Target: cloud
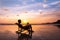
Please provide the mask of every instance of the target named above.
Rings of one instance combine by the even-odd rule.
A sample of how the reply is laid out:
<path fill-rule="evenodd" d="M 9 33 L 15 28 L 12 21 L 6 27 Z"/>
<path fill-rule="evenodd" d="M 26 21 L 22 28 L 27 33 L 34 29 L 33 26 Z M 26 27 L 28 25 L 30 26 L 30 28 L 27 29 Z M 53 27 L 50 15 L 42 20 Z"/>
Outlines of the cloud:
<path fill-rule="evenodd" d="M 48 2 L 46 1 L 48 0 L 44 0 L 44 3 Z"/>
<path fill-rule="evenodd" d="M 60 1 L 56 1 L 48 4 L 50 6 L 47 8 L 59 8 L 60 6 Z"/>
<path fill-rule="evenodd" d="M 21 8 L 20 6 L 19 8 L 16 6 L 16 7 L 3 7 L 1 10 L 3 11 L 1 13 L 2 13 L 2 16 L 0 18 L 2 17 L 5 18 L 6 17 L 7 18 L 8 17 L 9 20 L 11 18 L 11 19 L 17 18 L 17 15 L 19 15 L 19 18 L 21 18 L 21 19 L 24 18 L 24 19 L 26 18 L 27 20 L 28 18 L 33 18 L 36 17 L 37 15 L 39 15 L 39 12 L 38 11 L 36 12 L 36 10 L 30 10 L 29 12 L 28 10 L 17 11 L 19 8 Z M 24 8 L 23 6 L 22 8 Z M 18 9 L 15 8 L 18 8 Z M 28 6 L 27 6 L 28 7 Z M 20 10 L 21 10 L 21 9 Z M 27 13 L 26 13 L 27 12 Z"/>
<path fill-rule="evenodd" d="M 33 3 L 35 3 L 35 1 L 33 0 L 1 0 L 1 5 L 4 6 L 8 6 L 9 7 L 17 5 L 21 5 L 21 6 Z"/>
<path fill-rule="evenodd" d="M 48 2 L 48 0 L 43 0 L 44 2 L 40 2 L 41 0 L 6 0 L 4 1 L 4 0 L 2 0 L 2 7 L 0 7 L 0 8 L 2 8 L 2 9 L 0 9 L 0 14 L 2 17 L 8 17 L 9 18 L 9 17 L 11 18 L 12 16 L 13 18 L 15 17 L 15 18 L 17 18 L 16 16 L 18 15 L 20 16 L 21 15 L 22 18 L 22 16 L 28 18 L 28 17 L 31 18 L 31 17 L 34 17 L 34 18 L 37 17 L 38 18 L 38 17 L 41 17 L 42 18 L 42 17 L 48 17 L 49 16 L 49 19 L 51 17 L 52 14 L 52 17 L 58 17 L 59 16 L 60 17 L 60 14 L 58 15 L 58 8 L 60 12 L 60 1 L 54 1 L 52 2 L 50 1 L 50 3 Z M 56 11 L 56 14 L 55 14 Z M 38 1 L 39 1 L 39 2 Z M 48 2 L 48 3 L 47 2 Z M 38 16 L 38 17 L 37 17 Z"/>
<path fill-rule="evenodd" d="M 33 3 L 35 0 L 32 0 Z"/>
<path fill-rule="evenodd" d="M 41 5 L 44 7 L 42 8 L 47 8 L 49 6 L 46 4 Z"/>
<path fill-rule="evenodd" d="M 42 3 L 36 3 L 32 4 L 28 5 L 28 4 L 24 6 L 17 5 L 13 7 L 5 7 L 11 10 L 18 11 L 16 10 L 20 11 L 23 10 L 21 11 L 26 10 L 32 10 L 32 9 L 36 10 L 40 8 L 41 4 Z"/>
<path fill-rule="evenodd" d="M 37 5 L 40 5 L 41 8 L 43 6 L 44 8 L 47 7 L 47 4 L 43 4 L 43 3 L 39 2 L 36 1 L 36 0 L 9 0 L 10 1 L 6 0 L 6 1 L 2 0 L 2 5 L 3 7 L 12 7 L 17 5 L 21 7 L 21 6 L 23 7 L 23 6 L 26 7 L 26 6 L 30 6 L 31 9 L 31 6 L 30 5 L 32 5 L 33 7 L 36 7 Z M 38 4 L 36 5 L 36 4 Z M 37 8 L 39 8 L 37 7 Z M 46 0 L 45 1 L 46 1 Z"/>
<path fill-rule="evenodd" d="M 50 3 L 50 5 L 55 5 L 60 4 L 60 1 L 58 1 Z"/>

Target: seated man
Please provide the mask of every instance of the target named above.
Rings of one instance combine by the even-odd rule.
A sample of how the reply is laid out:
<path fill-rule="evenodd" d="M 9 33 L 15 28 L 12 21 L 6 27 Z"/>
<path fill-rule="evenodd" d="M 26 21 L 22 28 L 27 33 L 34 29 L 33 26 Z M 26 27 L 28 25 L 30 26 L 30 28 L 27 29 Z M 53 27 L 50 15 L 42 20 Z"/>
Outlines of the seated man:
<path fill-rule="evenodd" d="M 18 31 L 23 32 L 21 31 L 27 30 L 28 30 L 29 34 L 31 33 L 29 32 L 33 32 L 32 29 L 31 24 L 27 23 L 24 27 L 21 23 L 21 20 L 18 20 L 18 23 L 16 23 L 18 26 Z M 20 29 L 21 27 L 21 30 Z"/>
<path fill-rule="evenodd" d="M 19 30 L 20 34 L 22 31 L 23 25 L 22 27 L 21 20 L 19 18 L 18 23 L 15 23 L 18 25 L 18 29 L 17 34 Z"/>

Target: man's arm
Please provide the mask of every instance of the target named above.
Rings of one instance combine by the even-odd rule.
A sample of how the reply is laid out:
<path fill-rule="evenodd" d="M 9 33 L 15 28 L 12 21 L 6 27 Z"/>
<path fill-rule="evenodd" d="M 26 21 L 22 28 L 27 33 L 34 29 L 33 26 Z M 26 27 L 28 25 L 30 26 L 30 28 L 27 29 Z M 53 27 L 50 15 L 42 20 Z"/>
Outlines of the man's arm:
<path fill-rule="evenodd" d="M 17 25 L 18 25 L 18 23 L 14 23 Z"/>

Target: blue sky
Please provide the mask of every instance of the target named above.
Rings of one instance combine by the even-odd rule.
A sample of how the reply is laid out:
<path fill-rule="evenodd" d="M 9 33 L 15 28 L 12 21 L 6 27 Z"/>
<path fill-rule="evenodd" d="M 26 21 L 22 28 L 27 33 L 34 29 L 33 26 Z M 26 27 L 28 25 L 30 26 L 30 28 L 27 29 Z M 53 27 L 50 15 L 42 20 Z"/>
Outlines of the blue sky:
<path fill-rule="evenodd" d="M 1 4 L 1 6 L 11 7 L 14 6 L 18 5 L 22 6 L 27 5 L 38 3 L 44 3 L 50 5 L 50 3 L 57 2 L 60 0 L 0 0 Z"/>
<path fill-rule="evenodd" d="M 0 0 L 1 3 L 1 7 L 15 7 L 15 6 L 21 6 L 22 7 L 22 6 L 28 6 L 33 4 L 33 5 L 37 3 L 40 3 L 40 5 L 38 6 L 37 4 L 35 7 L 34 6 L 32 8 L 30 7 L 28 9 L 30 8 L 30 9 L 34 9 L 35 10 L 35 9 L 44 9 L 44 7 L 43 7 L 45 5 L 45 6 L 50 6 L 51 8 L 58 6 L 60 7 L 60 3 L 58 3 L 58 2 L 60 2 L 59 0 Z M 55 2 L 56 4 L 54 4 Z M 57 2 L 57 3 L 56 2 Z M 58 5 L 57 5 L 58 4 Z M 47 8 L 48 8 L 48 7 Z"/>
<path fill-rule="evenodd" d="M 48 17 L 51 18 L 54 17 L 58 19 L 58 17 L 60 17 L 59 15 L 60 15 L 60 0 L 0 0 L 0 19 L 1 17 L 6 17 L 9 16 L 9 17 L 16 17 L 16 15 L 19 15 L 21 17 L 22 16 L 22 17 L 31 18 L 31 17 L 33 18 L 34 17 L 40 18 L 40 19 L 44 17 L 44 18 L 46 17 L 46 18 Z M 30 16 L 28 17 L 28 16 Z M 27 16 L 27 17 L 26 16 Z"/>
<path fill-rule="evenodd" d="M 58 9 L 59 11 L 60 7 L 60 0 L 0 0 L 0 8 L 11 10 L 18 11 L 25 10 L 29 11 L 28 10 L 30 11 L 33 10 L 37 11 L 35 10 L 46 10 L 44 11 L 51 9 L 55 10 Z M 16 9 L 15 10 L 15 8 L 16 8 Z"/>

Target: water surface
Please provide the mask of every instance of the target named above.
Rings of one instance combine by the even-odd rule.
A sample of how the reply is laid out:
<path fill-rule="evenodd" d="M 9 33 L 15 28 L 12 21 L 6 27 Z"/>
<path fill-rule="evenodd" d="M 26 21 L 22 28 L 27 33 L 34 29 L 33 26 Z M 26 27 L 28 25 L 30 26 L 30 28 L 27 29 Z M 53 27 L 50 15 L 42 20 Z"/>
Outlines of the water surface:
<path fill-rule="evenodd" d="M 33 31 L 34 29 L 33 38 L 30 40 L 60 40 L 60 28 L 58 26 L 50 25 L 32 25 Z M 18 27 L 17 25 L 0 25 L 0 40 L 17 40 L 17 34 L 15 32 L 17 31 Z"/>

